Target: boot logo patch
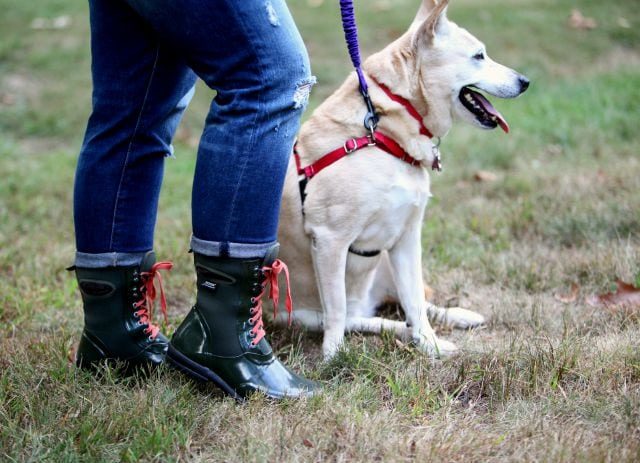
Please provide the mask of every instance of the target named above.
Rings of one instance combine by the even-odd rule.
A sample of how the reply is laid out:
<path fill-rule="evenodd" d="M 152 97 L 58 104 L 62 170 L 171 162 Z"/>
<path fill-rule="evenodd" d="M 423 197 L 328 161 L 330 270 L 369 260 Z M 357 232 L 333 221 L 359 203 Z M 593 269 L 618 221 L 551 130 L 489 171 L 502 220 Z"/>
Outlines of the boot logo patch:
<path fill-rule="evenodd" d="M 231 285 L 236 283 L 236 279 L 232 276 L 220 271 L 213 269 L 208 268 L 198 265 L 196 269 L 198 276 L 208 281 L 212 281 L 218 284 L 227 285 Z"/>
<path fill-rule="evenodd" d="M 115 289 L 114 285 L 108 282 L 91 280 L 82 280 L 79 284 L 81 291 L 87 295 L 98 297 L 102 297 L 110 295 Z"/>
<path fill-rule="evenodd" d="M 205 281 L 200 285 L 203 287 L 212 290 L 216 290 L 218 285 L 216 283 L 209 281 Z"/>

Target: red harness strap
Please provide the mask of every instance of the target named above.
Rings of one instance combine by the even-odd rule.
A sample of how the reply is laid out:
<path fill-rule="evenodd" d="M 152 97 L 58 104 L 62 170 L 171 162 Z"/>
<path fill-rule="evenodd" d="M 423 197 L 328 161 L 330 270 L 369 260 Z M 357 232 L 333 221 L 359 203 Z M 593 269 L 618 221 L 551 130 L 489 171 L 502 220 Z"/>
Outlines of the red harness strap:
<path fill-rule="evenodd" d="M 433 139 L 433 134 L 424 126 L 422 117 L 412 104 L 406 99 L 402 97 L 391 92 L 391 91 L 388 87 L 374 79 L 374 81 L 385 93 L 391 100 L 400 104 L 405 107 L 407 111 L 413 118 L 419 122 L 420 126 L 420 134 L 428 137 Z"/>
<path fill-rule="evenodd" d="M 346 141 L 343 146 L 328 153 L 309 166 L 302 167 L 296 143 L 293 151 L 296 163 L 298 175 L 303 175 L 308 180 L 312 178 L 319 172 L 347 155 L 364 148 L 368 146 L 375 146 L 413 166 L 419 166 L 420 162 L 411 156 L 394 140 L 378 131 L 375 131 L 373 141 L 367 136 L 351 139 Z"/>

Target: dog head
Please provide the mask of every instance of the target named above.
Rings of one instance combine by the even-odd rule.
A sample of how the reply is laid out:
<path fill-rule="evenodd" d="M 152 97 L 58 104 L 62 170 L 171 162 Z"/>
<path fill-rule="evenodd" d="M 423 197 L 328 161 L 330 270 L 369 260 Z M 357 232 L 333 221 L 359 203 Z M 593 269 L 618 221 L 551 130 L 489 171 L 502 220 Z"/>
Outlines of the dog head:
<path fill-rule="evenodd" d="M 440 128 L 439 132 L 445 132 L 450 128 L 453 118 L 458 118 L 484 129 L 494 129 L 499 126 L 507 133 L 510 129 L 504 118 L 478 90 L 500 98 L 515 98 L 529 87 L 529 79 L 515 71 L 494 61 L 488 56 L 484 44 L 467 31 L 448 20 L 446 14 L 449 0 L 423 0 L 421 7 L 409 31 L 410 37 L 411 54 L 415 61 L 414 81 L 411 86 L 429 106 L 427 121 L 431 126 Z"/>

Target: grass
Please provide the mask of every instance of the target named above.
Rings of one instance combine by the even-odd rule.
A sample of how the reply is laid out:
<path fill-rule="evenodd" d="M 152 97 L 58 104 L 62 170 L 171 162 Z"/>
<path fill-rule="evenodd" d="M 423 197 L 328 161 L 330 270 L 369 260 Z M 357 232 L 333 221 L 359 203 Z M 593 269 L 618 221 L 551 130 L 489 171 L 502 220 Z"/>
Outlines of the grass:
<path fill-rule="evenodd" d="M 273 403 L 257 396 L 241 407 L 211 388 L 196 385 L 169 370 L 161 370 L 149 378 L 120 378 L 108 369 L 97 377 L 75 369 L 67 360 L 82 327 L 81 306 L 74 279 L 63 268 L 73 260 L 71 197 L 74 165 L 90 103 L 87 3 L 61 0 L 34 2 L 0 0 L 0 279 L 0 461 L 359 461 L 638 461 L 640 457 L 640 324 L 637 317 L 592 309 L 584 303 L 584 295 L 608 291 L 617 278 L 640 282 L 640 134 L 640 13 L 634 0 L 609 3 L 590 0 L 453 0 L 449 16 L 484 40 L 492 57 L 529 75 L 534 84 L 520 100 L 497 102 L 513 128 L 509 136 L 457 126 L 443 143 L 445 173 L 433 176 L 433 194 L 424 227 L 424 266 L 437 303 L 474 308 L 490 318 L 487 328 L 469 333 L 442 333 L 463 347 L 462 356 L 435 362 L 389 338 L 350 336 L 345 350 L 329 363 L 320 362 L 320 337 L 295 330 L 271 330 L 274 347 L 288 364 L 325 384 L 325 393 L 310 400 Z M 193 140 L 201 128 L 211 94 L 201 86 L 177 136 L 177 159 L 168 161 L 157 229 L 156 252 L 177 264 L 167 282 L 172 330 L 193 303 L 194 285 L 187 245 L 190 232 L 189 200 L 194 162 Z M 350 71 L 334 1 L 290 0 L 290 4 L 309 49 L 319 83 L 312 96 L 311 109 L 332 91 Z M 417 5 L 413 0 L 359 0 L 356 5 L 365 55 L 381 47 L 405 30 Z M 57 31 L 35 31 L 28 26 L 35 17 L 71 16 L 71 27 Z M 572 7 L 597 20 L 596 30 L 570 30 L 565 22 Z M 573 303 L 561 303 L 553 295 L 568 292 L 572 282 L 580 286 L 580 297 Z M 478 169 L 497 174 L 496 182 L 474 182 Z"/>

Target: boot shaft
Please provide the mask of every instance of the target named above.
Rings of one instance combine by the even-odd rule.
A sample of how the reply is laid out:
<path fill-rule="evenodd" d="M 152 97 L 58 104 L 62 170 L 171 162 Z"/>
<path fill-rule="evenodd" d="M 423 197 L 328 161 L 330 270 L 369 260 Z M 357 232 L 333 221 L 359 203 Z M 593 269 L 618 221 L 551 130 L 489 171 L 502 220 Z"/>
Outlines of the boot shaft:
<path fill-rule="evenodd" d="M 248 353 L 253 354 L 266 361 L 271 360 L 273 353 L 267 341 L 263 339 L 256 345 L 251 344 L 255 336 L 250 332 L 254 326 L 251 319 L 254 315 L 252 311 L 256 304 L 256 300 L 263 290 L 264 274 L 262 270 L 265 260 L 257 258 L 249 259 L 214 257 L 194 253 L 194 261 L 197 277 L 197 290 L 196 305 L 173 337 L 175 341 L 180 343 L 202 342 L 202 347 L 206 352 L 223 357 L 232 357 Z"/>
<path fill-rule="evenodd" d="M 249 318 L 253 298 L 258 296 L 262 289 L 261 283 L 265 280 L 261 270 L 262 259 L 240 259 L 213 257 L 194 253 L 194 261 L 197 278 L 197 293 L 196 306 L 205 308 L 209 311 L 214 311 L 223 319 Z"/>
<path fill-rule="evenodd" d="M 75 268 L 76 275 L 83 301 L 84 317 L 84 328 L 77 354 L 78 365 L 87 366 L 103 359 L 115 359 L 137 364 L 142 363 L 158 364 L 162 362 L 167 348 L 167 339 L 159 332 L 159 328 L 152 323 L 150 305 L 155 295 L 154 278 L 157 272 L 156 267 L 167 269 L 172 264 L 164 262 L 155 265 L 155 253 L 147 252 L 139 266 L 95 268 Z"/>
<path fill-rule="evenodd" d="M 141 299 L 139 267 L 81 268 L 76 268 L 76 275 L 83 302 L 85 327 L 96 334 L 112 330 L 114 325 L 130 324 L 136 309 L 133 304 Z"/>

